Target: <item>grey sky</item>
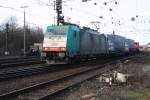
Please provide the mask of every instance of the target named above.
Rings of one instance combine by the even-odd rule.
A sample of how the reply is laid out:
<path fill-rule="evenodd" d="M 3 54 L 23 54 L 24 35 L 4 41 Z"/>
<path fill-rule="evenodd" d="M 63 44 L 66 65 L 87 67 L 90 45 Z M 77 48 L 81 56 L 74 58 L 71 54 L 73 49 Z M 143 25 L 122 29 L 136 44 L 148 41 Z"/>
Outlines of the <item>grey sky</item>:
<path fill-rule="evenodd" d="M 116 5 L 113 3 L 109 3 L 105 6 L 103 3 L 112 0 L 92 0 L 86 3 L 82 3 L 81 0 L 64 0 L 62 1 L 66 1 L 63 5 L 63 12 L 65 16 L 65 18 L 66 22 L 69 17 L 69 21 L 75 23 L 79 24 L 82 26 L 88 26 L 92 28 L 95 28 L 93 24 L 89 23 L 92 21 L 100 21 L 100 32 L 107 33 L 109 33 L 115 30 L 117 35 L 118 34 L 137 40 L 142 44 L 144 44 L 150 42 L 150 12 L 150 1 L 148 0 L 115 0 L 119 3 Z M 30 6 L 26 9 L 26 16 L 27 24 L 30 26 L 39 26 L 44 28 L 45 29 L 47 25 L 55 24 L 54 23 L 54 16 L 56 16 L 55 12 L 53 9 L 53 5 L 52 7 L 53 0 L 0 0 L 0 6 L 4 6 L 0 8 L 0 13 L 1 11 L 0 18 L 0 23 L 2 23 L 6 21 L 10 16 L 16 16 L 20 25 L 23 25 L 23 9 L 19 7 L 26 5 Z M 133 22 L 130 20 L 132 17 L 136 17 L 137 14 L 138 18 Z M 111 13 L 109 10 L 111 7 L 113 10 Z M 100 19 L 99 16 L 103 16 L 103 19 Z M 10 7 L 14 9 L 7 8 L 5 7 Z"/>

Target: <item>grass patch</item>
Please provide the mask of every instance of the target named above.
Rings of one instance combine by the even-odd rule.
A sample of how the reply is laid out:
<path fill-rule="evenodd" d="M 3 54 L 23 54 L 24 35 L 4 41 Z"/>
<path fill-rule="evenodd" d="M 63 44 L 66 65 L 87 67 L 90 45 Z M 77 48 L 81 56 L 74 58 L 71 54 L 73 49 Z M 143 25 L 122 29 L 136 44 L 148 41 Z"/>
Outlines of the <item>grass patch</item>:
<path fill-rule="evenodd" d="M 126 90 L 122 91 L 122 95 L 130 98 L 138 98 L 134 100 L 150 100 L 150 89 L 145 89 L 143 90 Z"/>

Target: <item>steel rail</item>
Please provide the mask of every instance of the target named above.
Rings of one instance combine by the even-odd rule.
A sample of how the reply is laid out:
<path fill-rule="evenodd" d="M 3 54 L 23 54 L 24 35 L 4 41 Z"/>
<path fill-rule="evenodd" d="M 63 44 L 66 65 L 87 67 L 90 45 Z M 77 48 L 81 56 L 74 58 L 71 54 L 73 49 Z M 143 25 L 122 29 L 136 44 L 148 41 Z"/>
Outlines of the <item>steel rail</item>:
<path fill-rule="evenodd" d="M 17 59 L 15 60 L 20 59 L 25 59 L 34 58 L 38 58 L 38 56 L 25 56 L 27 57 L 21 56 L 18 56 L 14 57 L 6 57 L 0 58 L 0 61 L 10 60 L 14 60 Z"/>
<path fill-rule="evenodd" d="M 58 69 L 57 65 L 37 65 L 39 66 L 35 66 L 32 68 L 24 68 L 17 70 L 6 71 L 0 72 L 0 80 L 2 81 L 11 79 L 19 77 L 24 77 L 34 75 L 43 73 L 50 72 L 57 70 L 58 70 Z"/>
<path fill-rule="evenodd" d="M 8 60 L 0 61 L 0 64 L 10 63 L 17 62 L 25 61 L 36 60 L 40 60 L 40 58 L 24 58 L 26 59 L 23 58 L 21 59 L 16 59 Z"/>

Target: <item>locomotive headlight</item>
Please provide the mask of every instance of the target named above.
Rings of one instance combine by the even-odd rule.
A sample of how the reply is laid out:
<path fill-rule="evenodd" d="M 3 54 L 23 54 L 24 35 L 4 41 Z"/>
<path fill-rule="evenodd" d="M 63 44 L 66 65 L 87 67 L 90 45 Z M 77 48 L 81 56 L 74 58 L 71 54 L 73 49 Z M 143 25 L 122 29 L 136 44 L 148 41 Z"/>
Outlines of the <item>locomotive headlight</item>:
<path fill-rule="evenodd" d="M 48 50 L 48 48 L 46 47 L 44 47 L 44 50 Z"/>
<path fill-rule="evenodd" d="M 61 51 L 66 51 L 66 49 L 67 48 L 63 47 L 62 46 Z"/>

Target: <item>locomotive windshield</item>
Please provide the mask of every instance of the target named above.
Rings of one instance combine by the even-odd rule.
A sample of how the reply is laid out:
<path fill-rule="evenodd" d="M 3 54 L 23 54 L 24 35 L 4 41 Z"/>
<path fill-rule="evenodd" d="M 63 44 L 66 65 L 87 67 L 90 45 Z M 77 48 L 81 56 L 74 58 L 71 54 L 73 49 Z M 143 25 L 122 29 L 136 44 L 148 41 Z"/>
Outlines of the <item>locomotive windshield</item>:
<path fill-rule="evenodd" d="M 66 35 L 68 30 L 68 28 L 66 27 L 61 27 L 55 26 L 57 27 L 53 27 L 47 28 L 47 35 Z"/>

